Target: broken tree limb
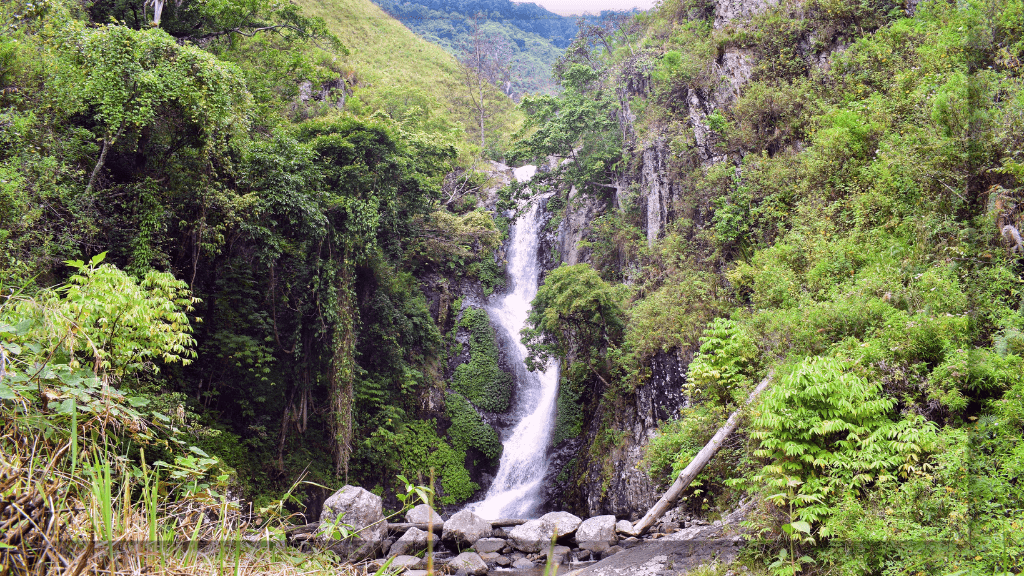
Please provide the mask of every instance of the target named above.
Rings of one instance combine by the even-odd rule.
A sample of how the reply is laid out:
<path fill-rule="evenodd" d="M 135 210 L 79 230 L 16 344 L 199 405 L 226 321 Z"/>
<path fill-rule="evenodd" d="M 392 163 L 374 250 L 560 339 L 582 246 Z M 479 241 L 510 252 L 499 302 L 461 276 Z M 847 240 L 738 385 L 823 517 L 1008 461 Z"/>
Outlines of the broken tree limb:
<path fill-rule="evenodd" d="M 733 433 L 739 424 L 742 407 L 732 413 L 724 424 L 679 475 L 675 481 L 662 497 L 647 513 L 644 517 L 633 526 L 633 534 L 638 535 L 642 534 L 672 506 L 681 494 L 685 490 L 723 445 L 725 440 Z M 770 371 L 764 379 L 751 393 L 745 402 L 744 407 L 751 404 L 769 386 L 774 372 Z"/>

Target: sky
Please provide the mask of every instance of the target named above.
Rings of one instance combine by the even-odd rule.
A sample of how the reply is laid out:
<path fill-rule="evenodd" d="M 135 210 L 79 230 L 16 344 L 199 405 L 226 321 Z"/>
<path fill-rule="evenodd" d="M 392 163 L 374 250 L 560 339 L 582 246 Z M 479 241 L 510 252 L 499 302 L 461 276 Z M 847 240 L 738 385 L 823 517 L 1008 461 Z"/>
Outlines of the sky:
<path fill-rule="evenodd" d="M 526 0 L 540 5 L 553 12 L 564 15 L 574 15 L 586 12 L 593 13 L 598 13 L 603 10 L 628 10 L 634 8 L 645 10 L 653 7 L 657 0 Z"/>

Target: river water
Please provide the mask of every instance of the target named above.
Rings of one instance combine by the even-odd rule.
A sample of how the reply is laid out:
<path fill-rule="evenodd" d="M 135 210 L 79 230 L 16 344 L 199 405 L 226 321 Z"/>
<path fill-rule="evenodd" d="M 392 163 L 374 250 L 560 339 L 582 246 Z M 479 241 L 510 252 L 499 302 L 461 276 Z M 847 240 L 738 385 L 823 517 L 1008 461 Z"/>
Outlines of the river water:
<path fill-rule="evenodd" d="M 517 386 L 513 411 L 517 423 L 508 434 L 496 476 L 483 501 L 470 505 L 469 509 L 487 520 L 503 518 L 532 518 L 537 516 L 543 499 L 542 482 L 548 468 L 548 449 L 553 429 L 560 367 L 552 361 L 543 372 L 530 372 L 525 366 L 526 348 L 520 341 L 520 331 L 525 325 L 530 309 L 530 304 L 537 292 L 541 268 L 538 252 L 540 235 L 544 225 L 543 212 L 535 199 L 526 206 L 522 214 L 511 226 L 507 273 L 512 289 L 506 294 L 494 297 L 485 308 L 492 321 L 508 340 L 515 343 L 508 352 L 510 361 L 514 368 Z M 538 169 L 534 166 L 526 166 L 513 170 L 517 182 L 528 182 Z"/>

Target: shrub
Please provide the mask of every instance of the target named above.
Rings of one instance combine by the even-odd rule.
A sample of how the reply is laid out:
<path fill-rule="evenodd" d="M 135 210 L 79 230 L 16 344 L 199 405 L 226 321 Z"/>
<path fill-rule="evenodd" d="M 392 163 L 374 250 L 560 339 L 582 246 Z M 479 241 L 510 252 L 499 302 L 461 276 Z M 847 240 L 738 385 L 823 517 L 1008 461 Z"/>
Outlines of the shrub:
<path fill-rule="evenodd" d="M 470 362 L 457 366 L 453 378 L 453 387 L 479 408 L 491 412 L 504 412 L 508 410 L 511 395 L 513 380 L 511 375 L 499 367 L 499 353 L 495 338 L 495 333 L 485 310 L 477 308 L 468 308 L 463 311 L 463 316 L 459 325 L 470 333 Z"/>

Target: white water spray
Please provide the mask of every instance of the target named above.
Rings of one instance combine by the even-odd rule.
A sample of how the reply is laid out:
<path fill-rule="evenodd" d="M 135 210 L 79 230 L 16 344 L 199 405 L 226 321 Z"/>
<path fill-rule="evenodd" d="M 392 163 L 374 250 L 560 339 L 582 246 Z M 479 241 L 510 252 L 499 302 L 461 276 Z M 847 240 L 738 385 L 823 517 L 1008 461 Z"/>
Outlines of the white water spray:
<path fill-rule="evenodd" d="M 515 368 L 518 394 L 514 413 L 518 421 L 505 442 L 497 474 L 483 501 L 470 506 L 471 510 L 485 519 L 512 518 L 528 518 L 536 515 L 542 499 L 541 484 L 548 468 L 547 452 L 554 424 L 559 372 L 558 364 L 553 362 L 542 372 L 530 372 L 525 366 L 526 348 L 521 342 L 520 330 L 525 326 L 531 303 L 537 292 L 541 268 L 537 253 L 542 225 L 542 212 L 537 202 L 531 202 L 525 213 L 516 220 L 510 231 L 510 245 L 507 273 L 514 289 L 486 306 L 492 320 L 514 344 L 509 351 L 511 363 Z M 513 171 L 516 181 L 529 181 L 537 171 L 536 166 L 524 166 Z"/>

